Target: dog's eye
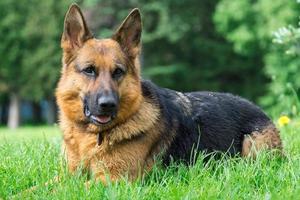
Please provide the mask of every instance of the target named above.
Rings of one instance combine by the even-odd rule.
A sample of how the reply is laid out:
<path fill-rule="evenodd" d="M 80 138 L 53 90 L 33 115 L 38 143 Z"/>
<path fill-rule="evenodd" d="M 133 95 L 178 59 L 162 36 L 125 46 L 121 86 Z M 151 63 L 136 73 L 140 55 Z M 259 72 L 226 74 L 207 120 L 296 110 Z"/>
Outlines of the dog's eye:
<path fill-rule="evenodd" d="M 125 74 L 124 70 L 118 67 L 118 68 L 115 69 L 112 74 L 113 79 L 117 79 L 116 80 L 120 78 L 122 75 L 123 77 L 124 72 Z"/>
<path fill-rule="evenodd" d="M 96 75 L 96 71 L 95 66 L 91 65 L 87 67 L 82 70 L 83 73 L 89 76 L 95 76 Z"/>

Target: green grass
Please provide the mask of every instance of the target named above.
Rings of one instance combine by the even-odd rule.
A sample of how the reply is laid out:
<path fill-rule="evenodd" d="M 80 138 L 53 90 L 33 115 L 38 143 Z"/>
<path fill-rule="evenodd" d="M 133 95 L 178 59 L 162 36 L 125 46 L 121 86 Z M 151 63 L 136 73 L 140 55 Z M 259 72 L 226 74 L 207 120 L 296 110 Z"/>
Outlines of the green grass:
<path fill-rule="evenodd" d="M 32 140 L 36 140 L 47 139 L 45 140 L 57 139 L 61 138 L 61 133 L 58 127 L 57 126 L 49 127 L 42 126 L 32 127 L 28 126 L 30 127 L 24 127 L 14 130 L 7 129 L 3 127 L 0 127 L 0 144 L 2 144 L 6 142 L 8 143 L 15 142 L 22 142 Z"/>
<path fill-rule="evenodd" d="M 18 199 L 138 199 L 231 199 L 299 199 L 300 195 L 300 125 L 294 122 L 281 129 L 287 159 L 273 157 L 267 153 L 261 153 L 255 161 L 249 159 L 235 158 L 212 161 L 204 166 L 201 155 L 196 164 L 189 168 L 182 165 L 164 169 L 158 166 L 143 180 L 129 183 L 125 180 L 118 183 L 105 186 L 101 184 L 93 184 L 87 190 L 84 185 L 86 178 L 80 174 L 73 176 L 69 175 L 64 168 L 60 166 L 60 145 L 61 137 L 58 127 L 25 127 L 13 132 L 0 127 L 0 198 L 7 199 L 13 196 Z M 44 183 L 57 175 L 61 176 L 61 182 L 46 187 Z M 21 192 L 38 184 L 37 190 L 31 192 Z"/>

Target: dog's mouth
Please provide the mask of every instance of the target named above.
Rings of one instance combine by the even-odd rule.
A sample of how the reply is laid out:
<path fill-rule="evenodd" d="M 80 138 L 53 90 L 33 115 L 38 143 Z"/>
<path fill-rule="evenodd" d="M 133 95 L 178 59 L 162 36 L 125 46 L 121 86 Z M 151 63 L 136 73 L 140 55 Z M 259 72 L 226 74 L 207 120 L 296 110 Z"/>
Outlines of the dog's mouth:
<path fill-rule="evenodd" d="M 87 106 L 85 106 L 84 111 L 85 116 L 93 123 L 96 125 L 100 125 L 107 124 L 112 121 L 115 115 L 113 114 L 104 113 L 102 114 L 97 115 L 93 115 L 90 111 Z"/>
<path fill-rule="evenodd" d="M 101 115 L 97 116 L 91 115 L 90 118 L 91 119 L 93 123 L 98 124 L 105 124 L 109 123 L 112 119 L 112 116 L 106 115 Z"/>

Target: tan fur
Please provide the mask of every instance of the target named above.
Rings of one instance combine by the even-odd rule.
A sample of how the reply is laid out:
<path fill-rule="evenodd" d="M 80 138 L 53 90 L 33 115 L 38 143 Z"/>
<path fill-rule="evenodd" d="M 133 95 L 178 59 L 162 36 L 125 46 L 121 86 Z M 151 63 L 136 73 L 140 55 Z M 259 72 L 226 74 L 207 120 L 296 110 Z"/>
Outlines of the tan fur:
<path fill-rule="evenodd" d="M 276 149 L 280 151 L 281 153 L 282 149 L 282 145 L 280 137 L 279 132 L 273 124 L 268 126 L 260 132 L 256 131 L 252 133 L 249 135 L 245 135 L 245 137 L 243 143 L 242 152 L 242 156 L 246 157 L 250 156 L 251 157 L 256 157 L 257 153 L 261 150 L 266 149 Z"/>
<path fill-rule="evenodd" d="M 63 68 L 62 76 L 57 89 L 57 100 L 58 104 L 61 109 L 60 115 L 61 127 L 64 133 L 64 144 L 63 146 L 69 167 L 69 170 L 73 172 L 81 166 L 94 174 L 100 181 L 105 182 L 105 173 L 109 174 L 111 179 L 115 180 L 127 174 L 130 180 L 139 176 L 144 168 L 150 168 L 153 163 L 150 153 L 151 147 L 158 140 L 160 127 L 156 127 L 159 114 L 159 110 L 157 106 L 150 102 L 148 102 L 142 97 L 139 78 L 130 74 L 123 79 L 124 84 L 119 86 L 118 89 L 120 96 L 120 106 L 117 117 L 111 124 L 100 127 L 87 122 L 83 114 L 82 95 L 83 91 L 93 91 L 94 85 L 101 85 L 101 83 L 97 83 L 86 85 L 85 80 L 76 73 L 75 66 L 70 65 Z M 91 43 L 107 46 L 114 45 L 114 41 L 106 40 L 93 40 L 88 41 L 85 45 L 89 48 Z M 106 60 L 99 58 L 95 59 L 99 66 L 111 66 L 112 58 L 109 58 L 109 54 L 106 54 Z M 103 142 L 98 147 L 97 140 L 97 134 L 103 134 Z M 90 56 L 90 53 L 83 53 L 84 56 Z M 141 135 L 141 137 L 134 139 L 133 138 Z M 82 50 L 86 50 L 84 46 Z"/>
<path fill-rule="evenodd" d="M 125 20 L 111 39 L 103 39 L 99 40 L 91 37 L 82 14 L 76 5 L 72 5 L 67 14 L 65 20 L 65 27 L 61 43 L 63 50 L 63 65 L 61 77 L 57 87 L 56 94 L 57 100 L 60 110 L 60 125 L 64 135 L 64 139 L 62 148 L 68 164 L 69 169 L 72 173 L 81 167 L 95 175 L 96 179 L 106 183 L 106 173 L 112 180 L 116 180 L 123 176 L 127 176 L 131 181 L 144 173 L 144 169 L 149 170 L 153 164 L 153 153 L 162 152 L 161 146 L 157 145 L 163 125 L 164 121 L 159 119 L 160 111 L 158 106 L 143 97 L 141 89 L 139 60 L 138 56 L 140 52 L 140 42 L 141 22 L 138 10 L 133 10 Z M 118 113 L 115 119 L 107 125 L 97 126 L 87 120 L 83 112 L 83 99 L 85 94 L 96 92 L 100 88 L 103 90 L 112 89 L 118 93 L 119 97 Z M 127 74 L 119 81 L 112 81 L 111 74 L 119 64 L 127 67 Z M 84 67 L 92 64 L 99 73 L 97 78 L 92 79 L 87 77 L 80 72 Z M 98 134 L 101 134 L 102 141 L 98 144 Z"/>
<path fill-rule="evenodd" d="M 153 163 L 153 159 L 150 151 L 153 144 L 157 141 L 161 127 L 154 127 L 158 119 L 159 113 L 157 108 L 148 102 L 144 101 L 141 106 L 141 109 L 125 123 L 120 125 L 108 132 L 103 132 L 103 141 L 99 146 L 97 143 L 97 134 L 88 134 L 75 124 L 67 124 L 67 130 L 64 130 L 64 149 L 66 157 L 68 161 L 69 169 L 74 172 L 79 166 L 90 171 L 97 176 L 95 178 L 105 182 L 105 174 L 109 175 L 112 180 L 116 180 L 122 176 L 128 175 L 129 179 L 134 179 L 139 176 L 144 168 L 151 168 Z"/>

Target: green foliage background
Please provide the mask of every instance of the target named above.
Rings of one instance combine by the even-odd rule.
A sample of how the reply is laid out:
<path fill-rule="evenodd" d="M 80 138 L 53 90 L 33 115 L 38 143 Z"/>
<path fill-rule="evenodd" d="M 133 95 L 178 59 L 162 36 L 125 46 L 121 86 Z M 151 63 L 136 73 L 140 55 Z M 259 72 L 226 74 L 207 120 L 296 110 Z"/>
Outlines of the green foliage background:
<path fill-rule="evenodd" d="M 280 113 L 296 115 L 299 111 L 298 98 L 299 94 L 300 81 L 296 78 L 300 72 L 299 63 L 299 56 L 296 52 L 299 47 L 297 39 L 300 35 L 292 25 L 297 25 L 298 19 L 299 4 L 295 1 L 267 0 L 250 1 L 228 0 L 223 0 L 218 4 L 214 19 L 217 25 L 217 29 L 225 36 L 227 40 L 233 43 L 234 51 L 239 54 L 244 55 L 251 58 L 252 65 L 260 68 L 265 77 L 269 79 L 267 83 L 258 88 L 266 88 L 266 93 L 260 99 L 260 103 L 276 114 Z M 290 54 L 286 56 L 286 51 L 290 49 Z M 290 28 L 281 28 L 288 25 Z"/>
<path fill-rule="evenodd" d="M 86 0 L 77 2 L 83 9 L 89 25 L 98 38 L 109 37 L 133 7 L 139 7 L 142 13 L 144 26 L 143 35 L 143 53 L 141 57 L 143 65 L 143 77 L 151 79 L 161 86 L 183 91 L 200 90 L 208 90 L 230 92 L 243 96 L 257 102 L 277 114 L 283 113 L 290 114 L 298 114 L 297 98 L 299 94 L 300 82 L 296 77 L 299 72 L 299 31 L 295 26 L 297 25 L 300 5 L 294 0 L 287 1 L 277 0 L 185 0 L 165 0 L 161 1 L 147 0 Z M 22 2 L 10 0 L 0 0 L 0 101 L 6 99 L 13 93 L 18 94 L 22 99 L 37 102 L 43 99 L 52 98 L 61 66 L 60 62 L 61 56 L 60 39 L 63 28 L 63 18 L 71 1 L 63 1 L 47 0 L 43 1 L 33 0 Z M 285 54 L 288 49 L 290 54 Z"/>
<path fill-rule="evenodd" d="M 56 84 L 60 69 L 60 59 L 61 55 L 60 44 L 60 37 L 63 24 L 63 16 L 70 2 L 66 1 L 59 1 L 49 0 L 45 1 L 33 0 L 23 2 L 8 0 L 0 0 L 0 37 L 1 41 L 0 48 L 0 90 L 2 95 L 8 94 L 12 92 L 19 94 L 24 99 L 36 101 L 53 96 L 53 90 Z"/>

